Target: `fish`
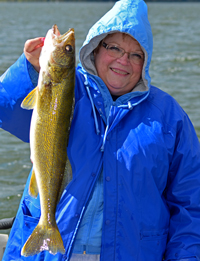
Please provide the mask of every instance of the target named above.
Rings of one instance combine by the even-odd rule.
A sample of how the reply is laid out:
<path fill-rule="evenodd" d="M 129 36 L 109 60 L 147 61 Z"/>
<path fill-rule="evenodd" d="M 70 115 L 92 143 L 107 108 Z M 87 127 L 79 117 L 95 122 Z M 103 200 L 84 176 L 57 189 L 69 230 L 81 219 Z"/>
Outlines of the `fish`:
<path fill-rule="evenodd" d="M 65 34 L 61 35 L 56 24 L 47 32 L 39 59 L 40 69 L 37 87 L 31 91 L 23 101 L 21 107 L 25 109 L 33 109 L 30 130 L 30 157 L 33 164 L 32 173 L 29 188 L 29 194 L 36 198 L 39 192 L 40 199 L 41 215 L 38 224 L 29 237 L 21 250 L 21 255 L 26 257 L 35 255 L 45 250 L 54 255 L 59 252 L 64 254 L 65 250 L 62 238 L 56 223 L 55 214 L 56 208 L 61 192 L 63 185 L 66 168 L 70 165 L 67 155 L 67 146 L 69 137 L 70 127 L 73 115 L 75 76 L 75 43 L 74 28 L 69 29 Z"/>

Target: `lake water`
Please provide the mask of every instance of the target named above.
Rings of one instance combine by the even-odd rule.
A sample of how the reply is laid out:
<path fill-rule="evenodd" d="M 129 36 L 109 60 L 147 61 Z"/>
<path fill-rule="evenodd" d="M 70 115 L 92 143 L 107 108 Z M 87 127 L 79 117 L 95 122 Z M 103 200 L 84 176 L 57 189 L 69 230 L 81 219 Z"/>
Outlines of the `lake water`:
<path fill-rule="evenodd" d="M 154 50 L 150 70 L 150 74 L 152 78 L 152 84 L 171 94 L 180 104 L 188 114 L 194 125 L 198 136 L 200 138 L 200 48 L 200 21 L 199 17 L 200 9 L 200 3 L 148 3 L 149 15 L 149 19 L 152 27 L 154 38 Z M 74 27 L 76 36 L 77 60 L 78 62 L 78 51 L 82 44 L 88 31 L 92 24 L 98 20 L 113 4 L 112 2 L 104 3 L 97 3 L 87 2 L 83 3 L 57 2 L 55 3 L 50 2 L 46 3 L 0 3 L 0 75 L 20 56 L 23 51 L 24 43 L 27 39 L 45 35 L 47 31 L 52 25 L 56 23 L 62 33 L 66 32 L 70 27 Z M 19 203 L 31 165 L 29 157 L 30 152 L 29 145 L 22 142 L 8 133 L 0 129 L 0 219 L 15 216 Z"/>

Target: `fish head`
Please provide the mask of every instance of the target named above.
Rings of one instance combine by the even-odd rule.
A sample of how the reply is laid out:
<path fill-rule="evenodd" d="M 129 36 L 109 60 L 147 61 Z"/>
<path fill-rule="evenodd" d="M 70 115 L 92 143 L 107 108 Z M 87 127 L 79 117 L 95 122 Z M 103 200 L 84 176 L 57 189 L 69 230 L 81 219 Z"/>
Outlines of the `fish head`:
<path fill-rule="evenodd" d="M 50 63 L 55 64 L 59 65 L 57 66 L 62 66 L 66 68 L 71 68 L 69 67 L 74 66 L 75 60 L 75 43 L 74 30 L 73 28 L 68 30 L 65 34 L 61 35 L 56 25 L 54 28 L 53 26 L 54 33 L 53 37 L 53 41 L 54 49 L 51 55 Z"/>
<path fill-rule="evenodd" d="M 45 39 L 44 45 L 42 49 L 41 54 L 39 59 L 41 70 L 49 75 L 51 75 L 51 79 L 56 82 L 59 82 L 61 78 L 62 79 L 66 77 L 66 75 L 70 73 L 70 69 L 74 70 L 75 66 L 75 42 L 74 29 L 69 29 L 65 34 L 61 35 L 56 24 L 47 32 Z"/>

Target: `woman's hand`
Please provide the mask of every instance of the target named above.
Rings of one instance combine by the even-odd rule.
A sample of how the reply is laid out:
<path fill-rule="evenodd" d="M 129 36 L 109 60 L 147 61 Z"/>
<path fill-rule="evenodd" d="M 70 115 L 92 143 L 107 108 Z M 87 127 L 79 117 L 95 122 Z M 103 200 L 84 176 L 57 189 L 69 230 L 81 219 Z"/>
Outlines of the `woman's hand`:
<path fill-rule="evenodd" d="M 38 73 L 40 69 L 39 61 L 39 58 L 42 47 L 44 44 L 44 37 L 37 37 L 39 38 L 30 39 L 25 42 L 24 48 L 24 52 L 27 59 L 33 66 Z"/>

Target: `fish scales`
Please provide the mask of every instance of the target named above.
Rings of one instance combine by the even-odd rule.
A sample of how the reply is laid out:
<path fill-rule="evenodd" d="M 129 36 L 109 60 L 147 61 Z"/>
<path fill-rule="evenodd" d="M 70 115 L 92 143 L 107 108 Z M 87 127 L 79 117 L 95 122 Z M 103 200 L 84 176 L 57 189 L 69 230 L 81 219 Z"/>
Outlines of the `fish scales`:
<path fill-rule="evenodd" d="M 30 183 L 29 192 L 33 197 L 37 197 L 38 191 L 40 196 L 41 216 L 37 226 L 24 245 L 21 252 L 22 256 L 29 256 L 34 255 L 46 250 L 53 254 L 59 252 L 63 254 L 65 253 L 63 242 L 55 220 L 55 215 L 56 207 L 61 191 L 65 171 L 66 163 L 68 168 L 70 168 L 69 161 L 67 161 L 67 151 L 66 151 L 69 134 L 70 126 L 73 111 L 75 72 L 75 47 L 74 30 L 70 29 L 67 33 L 61 36 L 56 24 L 47 33 L 40 57 L 40 71 L 38 85 L 24 100 L 21 106 L 26 109 L 33 109 L 33 113 L 31 122 L 30 137 L 31 159 L 33 163 L 32 177 Z"/>

